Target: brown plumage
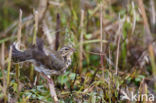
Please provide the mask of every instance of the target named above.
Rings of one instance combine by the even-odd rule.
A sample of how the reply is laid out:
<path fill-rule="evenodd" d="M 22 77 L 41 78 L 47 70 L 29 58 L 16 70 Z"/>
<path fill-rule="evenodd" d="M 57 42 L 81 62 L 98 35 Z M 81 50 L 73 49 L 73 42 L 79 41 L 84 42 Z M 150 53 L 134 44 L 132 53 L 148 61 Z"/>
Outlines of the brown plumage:
<path fill-rule="evenodd" d="M 33 48 L 29 48 L 26 50 L 22 51 L 19 49 L 18 48 L 18 43 L 14 43 L 12 46 L 12 57 L 13 61 L 17 63 L 19 62 L 23 62 L 27 61 L 32 62 L 35 66 L 35 70 L 39 72 L 41 72 L 47 75 L 51 75 L 53 74 L 57 75 L 64 72 L 68 67 L 71 63 L 71 56 L 73 52 L 73 48 L 72 48 L 68 46 L 62 48 L 58 51 L 48 51 L 44 48 L 42 40 L 37 40 L 37 44 L 33 46 L 31 47 Z"/>

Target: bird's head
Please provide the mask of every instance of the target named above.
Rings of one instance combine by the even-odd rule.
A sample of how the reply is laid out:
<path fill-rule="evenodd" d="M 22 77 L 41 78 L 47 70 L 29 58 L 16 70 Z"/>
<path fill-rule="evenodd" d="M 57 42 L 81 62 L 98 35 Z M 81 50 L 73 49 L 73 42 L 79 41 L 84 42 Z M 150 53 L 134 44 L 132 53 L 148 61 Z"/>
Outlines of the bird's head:
<path fill-rule="evenodd" d="M 62 55 L 64 57 L 70 57 L 73 53 L 75 50 L 75 49 L 69 46 L 66 46 L 62 47 L 59 51 L 61 56 Z"/>

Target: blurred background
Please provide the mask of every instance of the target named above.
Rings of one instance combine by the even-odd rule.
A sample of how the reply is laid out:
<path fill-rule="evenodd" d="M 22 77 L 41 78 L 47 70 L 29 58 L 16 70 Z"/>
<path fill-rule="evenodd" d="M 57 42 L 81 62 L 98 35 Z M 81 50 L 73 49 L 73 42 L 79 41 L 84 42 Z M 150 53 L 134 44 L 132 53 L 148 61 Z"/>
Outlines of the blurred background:
<path fill-rule="evenodd" d="M 27 62 L 17 65 L 13 64 L 11 60 L 11 53 L 8 49 L 13 42 L 17 41 L 21 43 L 21 48 L 25 49 L 35 42 L 35 38 L 42 38 L 44 41 L 45 47 L 49 47 L 55 50 L 59 49 L 65 45 L 72 45 L 76 50 L 72 58 L 72 64 L 64 74 L 59 76 L 53 76 L 57 93 L 60 103 L 131 103 L 131 101 L 125 100 L 121 100 L 121 96 L 124 93 L 131 97 L 131 92 L 143 94 L 152 94 L 156 96 L 156 40 L 156 0 L 0 0 L 0 68 L 0 103 L 49 103 L 53 102 L 46 82 L 42 77 L 40 78 L 39 74 L 33 70 L 33 65 Z M 145 103 L 145 99 L 141 102 Z M 154 101 L 147 103 L 155 103 Z M 34 80 L 38 77 L 37 81 Z"/>

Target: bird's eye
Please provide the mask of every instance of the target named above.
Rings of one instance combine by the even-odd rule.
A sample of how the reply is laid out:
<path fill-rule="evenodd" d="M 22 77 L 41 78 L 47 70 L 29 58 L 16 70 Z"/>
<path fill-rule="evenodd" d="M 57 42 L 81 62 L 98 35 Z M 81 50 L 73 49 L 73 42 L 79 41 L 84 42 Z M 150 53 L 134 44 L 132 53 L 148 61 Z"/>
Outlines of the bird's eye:
<path fill-rule="evenodd" d="M 65 50 L 70 50 L 67 48 L 65 48 Z"/>

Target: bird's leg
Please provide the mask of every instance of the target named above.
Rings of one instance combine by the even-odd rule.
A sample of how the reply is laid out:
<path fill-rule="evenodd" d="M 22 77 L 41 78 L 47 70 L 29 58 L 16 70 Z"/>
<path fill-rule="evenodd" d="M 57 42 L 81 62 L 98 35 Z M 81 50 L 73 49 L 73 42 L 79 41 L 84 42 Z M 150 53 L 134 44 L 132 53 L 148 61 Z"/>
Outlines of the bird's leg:
<path fill-rule="evenodd" d="M 54 100 L 55 103 L 59 103 L 58 100 L 56 93 L 54 84 L 53 79 L 52 79 L 43 73 L 41 73 L 41 76 L 47 80 L 49 87 L 51 96 Z"/>

